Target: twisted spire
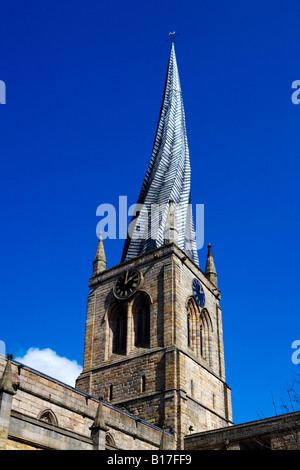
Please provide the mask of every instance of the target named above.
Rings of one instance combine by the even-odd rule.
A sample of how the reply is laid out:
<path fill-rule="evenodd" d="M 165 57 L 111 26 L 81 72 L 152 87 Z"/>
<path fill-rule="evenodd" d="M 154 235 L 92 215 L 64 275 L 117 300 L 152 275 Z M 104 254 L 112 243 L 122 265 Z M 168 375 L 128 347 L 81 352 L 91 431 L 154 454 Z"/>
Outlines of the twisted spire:
<path fill-rule="evenodd" d="M 125 242 L 122 257 L 122 261 L 133 258 L 164 244 L 164 232 L 169 210 L 169 201 L 173 200 L 178 230 L 178 246 L 198 265 L 198 258 L 192 213 L 190 209 L 190 192 L 191 174 L 189 152 L 187 139 L 184 109 L 175 51 L 174 43 L 172 42 L 163 98 L 150 162 L 141 189 L 137 204 L 137 208 L 140 212 L 135 219 L 136 232 L 129 234 Z"/>

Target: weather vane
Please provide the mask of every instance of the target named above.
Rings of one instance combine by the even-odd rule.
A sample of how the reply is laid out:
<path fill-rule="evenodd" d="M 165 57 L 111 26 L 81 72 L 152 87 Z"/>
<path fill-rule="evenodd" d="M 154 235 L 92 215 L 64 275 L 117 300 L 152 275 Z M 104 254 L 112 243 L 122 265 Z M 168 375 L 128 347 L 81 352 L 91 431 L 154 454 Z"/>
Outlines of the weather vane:
<path fill-rule="evenodd" d="M 168 41 L 167 39 L 166 42 L 172 41 L 172 43 L 174 43 L 174 39 L 179 36 L 179 33 L 175 34 L 175 30 L 174 32 L 169 32 L 170 39 L 169 37 Z"/>

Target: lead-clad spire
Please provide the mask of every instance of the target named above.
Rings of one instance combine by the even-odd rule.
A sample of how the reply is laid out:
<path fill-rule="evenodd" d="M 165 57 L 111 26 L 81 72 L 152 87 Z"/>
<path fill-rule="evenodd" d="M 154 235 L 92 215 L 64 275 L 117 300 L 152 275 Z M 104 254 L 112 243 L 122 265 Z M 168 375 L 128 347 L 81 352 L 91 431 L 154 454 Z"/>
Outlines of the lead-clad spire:
<path fill-rule="evenodd" d="M 198 260 L 193 219 L 190 204 L 190 194 L 191 172 L 183 102 L 175 52 L 174 43 L 172 43 L 162 104 L 150 162 L 144 179 L 138 201 L 135 223 L 135 230 L 129 232 L 123 250 L 122 261 L 133 258 L 164 244 L 164 232 L 169 210 L 169 201 L 173 200 L 178 232 L 178 246 L 198 265 Z"/>

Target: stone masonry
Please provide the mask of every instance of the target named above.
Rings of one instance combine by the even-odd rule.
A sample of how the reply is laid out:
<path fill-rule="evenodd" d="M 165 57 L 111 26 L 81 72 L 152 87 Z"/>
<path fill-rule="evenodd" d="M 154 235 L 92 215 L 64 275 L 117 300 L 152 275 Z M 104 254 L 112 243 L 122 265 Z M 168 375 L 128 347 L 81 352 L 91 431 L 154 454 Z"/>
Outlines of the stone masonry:
<path fill-rule="evenodd" d="M 0 450 L 102 450 L 106 449 L 135 450 L 156 450 L 160 448 L 162 438 L 167 439 L 167 448 L 172 449 L 174 445 L 173 436 L 159 428 L 117 408 L 112 405 L 80 391 L 30 368 L 0 355 L 0 378 L 4 376 L 4 372 L 11 368 L 12 390 L 0 386 Z"/>
<path fill-rule="evenodd" d="M 231 396 L 230 390 L 225 381 L 225 374 L 221 309 L 219 305 L 220 291 L 190 259 L 174 243 L 170 243 L 109 269 L 93 275 L 90 280 L 90 293 L 88 297 L 83 371 L 77 380 L 76 387 L 86 393 L 96 396 L 102 395 L 107 401 L 159 427 L 165 426 L 173 433 L 179 449 L 183 448 L 183 438 L 192 430 L 197 432 L 218 428 L 232 424 Z M 188 346 L 187 317 L 187 302 L 193 297 L 192 284 L 194 278 L 198 279 L 203 287 L 206 299 L 205 311 L 209 321 L 209 336 L 207 340 L 207 355 L 205 359 Z M 137 348 L 134 344 L 134 326 L 133 315 L 134 303 L 140 295 L 150 304 L 150 348 Z M 113 294 L 113 287 L 119 275 L 131 268 L 139 269 L 143 276 L 143 284 L 136 294 L 125 301 L 117 301 Z M 112 349 L 112 333 L 110 323 L 111 308 L 117 306 L 127 311 L 127 340 L 125 354 L 113 354 Z M 140 387 L 143 379 L 146 385 L 144 390 Z"/>

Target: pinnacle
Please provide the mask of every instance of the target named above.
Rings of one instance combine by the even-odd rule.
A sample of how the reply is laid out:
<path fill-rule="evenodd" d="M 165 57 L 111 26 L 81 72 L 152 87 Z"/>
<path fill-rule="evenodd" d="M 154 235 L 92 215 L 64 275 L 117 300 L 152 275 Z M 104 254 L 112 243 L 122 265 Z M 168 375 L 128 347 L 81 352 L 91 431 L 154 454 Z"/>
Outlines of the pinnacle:
<path fill-rule="evenodd" d="M 176 219 L 174 207 L 174 203 L 171 199 L 169 202 L 169 208 L 165 227 L 164 232 L 164 240 L 165 244 L 169 243 L 173 243 L 178 244 L 178 232 L 176 224 Z"/>
<path fill-rule="evenodd" d="M 10 354 L 8 355 L 7 356 L 7 362 L 2 376 L 0 380 L 0 392 L 5 392 L 10 394 L 13 395 L 16 393 L 13 387 L 12 380 L 11 362 L 13 358 L 14 357 Z"/>
<path fill-rule="evenodd" d="M 205 270 L 205 274 L 208 279 L 217 287 L 218 287 L 218 278 L 215 266 L 211 248 L 211 244 L 208 244 L 208 250 L 206 266 Z"/>
<path fill-rule="evenodd" d="M 106 259 L 103 242 L 103 235 L 101 231 L 99 234 L 99 240 L 95 258 L 93 264 L 93 274 L 97 274 L 105 270 L 107 264 Z"/>
<path fill-rule="evenodd" d="M 165 425 L 163 428 L 159 450 L 168 450 L 167 439 L 165 429 Z"/>
<path fill-rule="evenodd" d="M 96 414 L 95 419 L 90 429 L 100 429 L 105 431 L 109 430 L 108 429 L 105 423 L 103 409 L 103 397 L 99 397 L 99 402 Z"/>

